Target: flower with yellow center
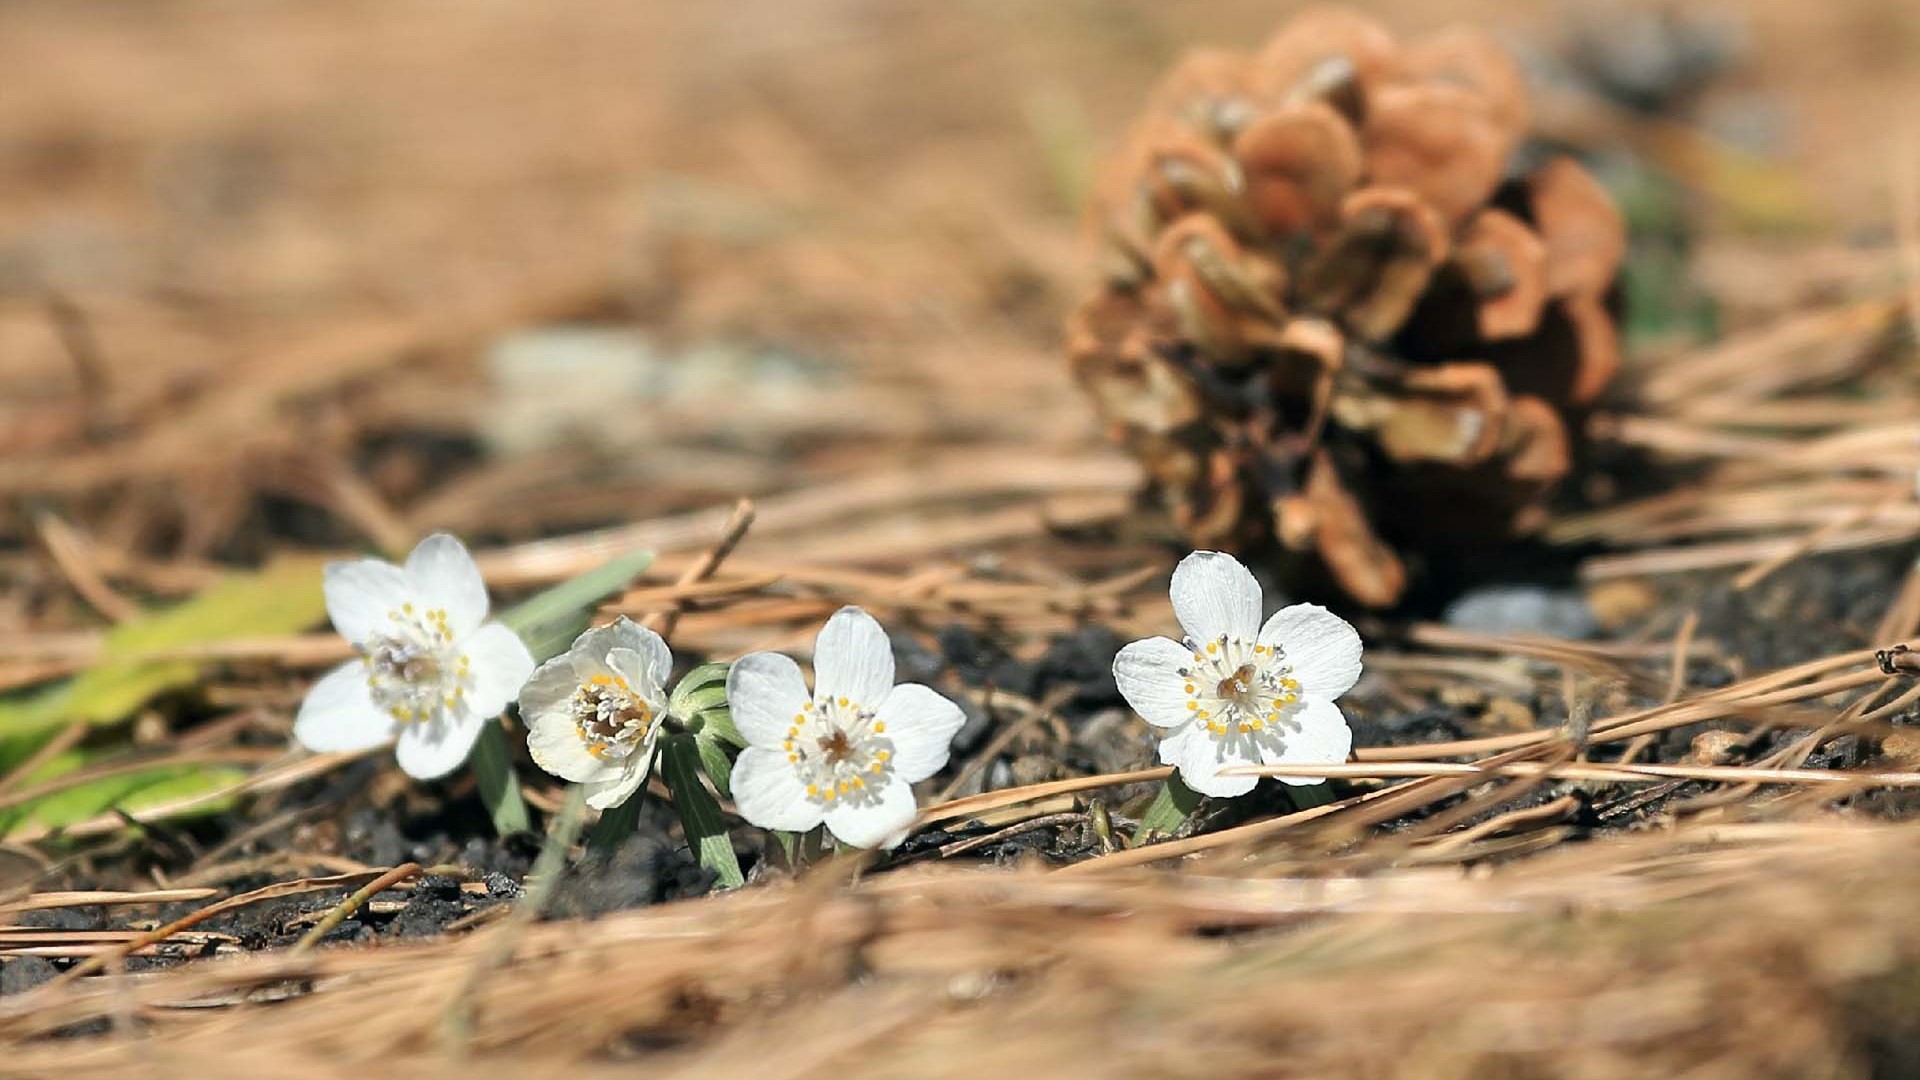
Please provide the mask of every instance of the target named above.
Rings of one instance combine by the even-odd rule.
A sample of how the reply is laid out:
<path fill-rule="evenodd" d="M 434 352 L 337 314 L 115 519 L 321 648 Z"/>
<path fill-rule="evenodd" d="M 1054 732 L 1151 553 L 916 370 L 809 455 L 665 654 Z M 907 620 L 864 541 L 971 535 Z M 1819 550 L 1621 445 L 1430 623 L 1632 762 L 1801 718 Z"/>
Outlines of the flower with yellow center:
<path fill-rule="evenodd" d="M 1352 733 L 1334 700 L 1351 688 L 1361 674 L 1361 641 L 1352 626 L 1318 605 L 1292 604 L 1261 623 L 1262 592 L 1252 574 L 1231 555 L 1201 550 L 1186 556 L 1174 573 L 1170 592 L 1174 612 L 1186 634 L 1183 641 L 1154 637 L 1130 643 L 1117 655 L 1113 670 L 1121 693 L 1142 719 L 1162 730 L 1159 760 L 1176 767 L 1185 785 L 1211 797 L 1246 794 L 1257 784 L 1257 777 L 1218 775 L 1227 766 L 1336 764 L 1345 760 L 1351 748 Z M 1308 785 L 1322 782 L 1320 777 L 1282 777 L 1285 784 Z"/>
<path fill-rule="evenodd" d="M 298 742 L 314 751 L 359 751 L 394 740 L 399 766 L 415 778 L 432 779 L 449 773 L 465 760 L 484 726 L 500 713 L 533 668 L 532 656 L 516 634 L 502 624 L 485 622 L 490 602 L 477 566 L 459 540 L 443 533 L 423 539 L 401 567 L 373 558 L 326 566 L 322 590 L 333 626 L 354 646 L 357 657 L 317 680 L 302 704 L 293 727 Z"/>
<path fill-rule="evenodd" d="M 671 671 L 672 655 L 660 635 L 623 617 L 606 626 L 591 629 L 580 635 L 567 652 L 542 663 L 519 694 L 520 713 L 528 728 L 528 748 L 536 764 L 551 774 L 585 786 L 587 804 L 602 811 L 625 803 L 641 786 L 649 772 L 667 704 L 664 683 Z"/>
<path fill-rule="evenodd" d="M 958 705 L 923 684 L 894 684 L 894 661 L 889 639 L 876 620 L 858 607 L 845 607 L 830 619 L 817 638 L 814 656 L 815 688 L 809 693 L 797 663 L 784 655 L 764 652 L 745 655 L 730 668 L 727 693 L 733 721 L 747 744 L 736 763 L 730 781 L 737 808 L 746 821 L 765 828 L 798 832 L 824 824 L 839 842 L 858 847 L 892 847 L 903 839 L 917 809 L 911 785 L 932 776 L 947 763 L 951 741 L 965 719 Z"/>

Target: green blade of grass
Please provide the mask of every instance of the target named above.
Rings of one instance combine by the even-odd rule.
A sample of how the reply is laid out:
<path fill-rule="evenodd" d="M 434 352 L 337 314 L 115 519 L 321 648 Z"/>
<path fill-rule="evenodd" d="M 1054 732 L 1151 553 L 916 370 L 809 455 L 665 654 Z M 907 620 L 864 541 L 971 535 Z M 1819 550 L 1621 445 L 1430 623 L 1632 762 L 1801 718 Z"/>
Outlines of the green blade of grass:
<path fill-rule="evenodd" d="M 55 791 L 0 811 L 0 838 L 28 831 L 37 836 L 114 811 L 135 817 L 149 809 L 210 794 L 238 785 L 248 774 L 235 768 L 156 763 L 151 769 L 105 777 Z M 89 764 L 89 756 L 79 754 L 61 755 L 34 774 L 35 780 L 48 780 Z M 230 808 L 233 799 L 211 800 L 194 806 L 193 815 L 202 816 Z"/>
<path fill-rule="evenodd" d="M 39 693 L 0 700 L 0 770 L 12 768 L 57 731 L 76 721 L 103 726 L 124 720 L 157 695 L 195 685 L 206 665 L 189 660 L 149 660 L 153 653 L 222 641 L 297 632 L 321 622 L 325 616 L 319 561 L 303 558 L 278 560 L 256 573 L 231 575 L 181 604 L 134 619 L 106 633 L 100 661 L 80 675 Z"/>
<path fill-rule="evenodd" d="M 652 551 L 640 551 L 625 555 L 556 585 L 500 613 L 499 620 L 517 633 L 528 646 L 537 661 L 543 661 L 565 650 L 590 624 L 593 613 L 599 603 L 622 590 L 653 563 Z"/>
<path fill-rule="evenodd" d="M 471 763 L 481 798 L 489 813 L 497 835 L 504 836 L 515 833 L 531 831 L 532 825 L 530 814 L 522 796 L 503 727 L 497 718 L 486 722 L 472 752 Z"/>

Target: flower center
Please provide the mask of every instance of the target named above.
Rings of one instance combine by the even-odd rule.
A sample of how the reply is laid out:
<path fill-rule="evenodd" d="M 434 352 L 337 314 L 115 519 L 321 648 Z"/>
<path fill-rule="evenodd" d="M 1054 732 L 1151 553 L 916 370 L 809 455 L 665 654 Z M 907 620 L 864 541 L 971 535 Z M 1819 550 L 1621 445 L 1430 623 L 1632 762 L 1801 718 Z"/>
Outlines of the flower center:
<path fill-rule="evenodd" d="M 886 735 L 886 725 L 870 710 L 844 697 L 836 699 L 818 699 L 794 716 L 783 747 L 810 800 L 825 807 L 840 804 L 866 805 L 878 800 L 892 772 L 893 743 Z"/>
<path fill-rule="evenodd" d="M 1186 643 L 1193 654 L 1192 665 L 1180 669 L 1189 711 L 1195 721 L 1204 724 L 1217 741 L 1254 743 L 1280 740 L 1293 726 L 1291 721 L 1301 704 L 1300 686 L 1281 648 L 1224 636 L 1201 645 L 1189 639 Z"/>
<path fill-rule="evenodd" d="M 597 758 L 621 760 L 632 754 L 652 728 L 653 710 L 647 702 L 636 694 L 625 678 L 615 675 L 597 674 L 578 687 L 569 702 L 568 708 L 575 720 L 578 733 L 588 752 Z"/>
<path fill-rule="evenodd" d="M 368 673 L 370 694 L 374 703 L 399 723 L 428 722 L 459 705 L 471 680 L 469 657 L 456 651 L 444 609 L 431 609 L 423 613 L 409 602 L 390 612 L 388 623 L 358 647 Z"/>

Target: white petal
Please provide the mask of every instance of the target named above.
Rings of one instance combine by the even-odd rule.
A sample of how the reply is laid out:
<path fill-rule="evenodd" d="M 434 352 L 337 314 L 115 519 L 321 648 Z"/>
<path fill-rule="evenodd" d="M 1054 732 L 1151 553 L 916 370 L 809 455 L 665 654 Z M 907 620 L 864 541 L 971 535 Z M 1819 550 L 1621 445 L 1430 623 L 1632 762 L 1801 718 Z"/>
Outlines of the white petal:
<path fill-rule="evenodd" d="M 372 633 L 388 623 L 391 613 L 414 598 L 406 575 L 399 567 L 373 558 L 355 561 L 328 563 L 323 572 L 323 594 L 330 619 L 337 632 L 356 645 L 364 643 Z"/>
<path fill-rule="evenodd" d="M 1260 630 L 1259 643 L 1280 647 L 1302 686 L 1303 697 L 1330 699 L 1340 696 L 1352 687 L 1361 673 L 1362 643 L 1356 630 L 1346 621 L 1316 604 L 1295 604 L 1277 611 Z"/>
<path fill-rule="evenodd" d="M 1259 778 L 1255 776 L 1220 776 L 1217 771 L 1224 766 L 1257 763 L 1225 751 L 1225 744 L 1215 739 L 1200 724 L 1191 724 L 1170 734 L 1160 742 L 1159 757 L 1162 763 L 1175 766 L 1183 782 L 1195 792 L 1213 797 L 1231 797 L 1245 794 L 1254 789 Z"/>
<path fill-rule="evenodd" d="M 460 641 L 458 646 L 470 662 L 471 680 L 466 689 L 467 707 L 480 718 L 487 719 L 497 716 L 518 693 L 535 669 L 531 653 L 515 633 L 501 623 L 489 623 Z"/>
<path fill-rule="evenodd" d="M 793 766 L 781 751 L 755 746 L 741 751 L 731 774 L 730 784 L 736 807 L 742 818 L 761 828 L 797 832 L 812 828 L 822 821 L 822 809 L 806 798 L 804 786 Z"/>
<path fill-rule="evenodd" d="M 1186 680 L 1179 670 L 1193 663 L 1192 654 L 1181 644 L 1163 636 L 1132 642 L 1119 651 L 1113 665 L 1113 672 L 1120 692 L 1134 711 L 1150 724 L 1165 728 L 1179 727 L 1194 715 L 1187 707 L 1189 699 L 1185 692 Z"/>
<path fill-rule="evenodd" d="M 863 848 L 892 848 L 904 840 L 918 810 L 910 786 L 902 781 L 887 784 L 876 802 L 864 804 L 840 804 L 827 811 L 824 817 L 827 828 L 840 843 Z"/>
<path fill-rule="evenodd" d="M 1249 570 L 1231 555 L 1210 551 L 1195 551 L 1183 559 L 1172 576 L 1170 598 L 1177 618 L 1189 637 L 1201 642 L 1227 637 L 1251 640 L 1259 628 L 1262 599 L 1261 589 Z"/>
<path fill-rule="evenodd" d="M 335 668 L 313 684 L 301 705 L 294 724 L 294 734 L 302 746 L 317 752 L 352 751 L 380 745 L 393 737 L 396 721 L 374 704 L 370 696 L 366 667 L 361 660 L 352 660 Z"/>
<path fill-rule="evenodd" d="M 781 746 L 795 715 L 804 711 L 812 702 L 798 665 L 787 655 L 769 652 L 757 652 L 741 657 L 728 671 L 727 698 L 735 726 L 750 745 L 772 748 Z"/>
<path fill-rule="evenodd" d="M 821 699 L 846 697 L 850 702 L 870 708 L 876 706 L 893 687 L 895 666 L 890 642 L 885 631 L 873 617 L 858 607 L 848 606 L 841 609 L 827 622 L 817 638 L 814 659 L 816 696 Z"/>
<path fill-rule="evenodd" d="M 895 686 L 876 711 L 876 718 L 886 724 L 886 736 L 894 743 L 893 764 L 897 777 L 908 783 L 917 782 L 933 775 L 947 764 L 953 739 L 964 723 L 964 713 L 958 705 L 929 687 L 914 682 Z"/>
<path fill-rule="evenodd" d="M 635 689 L 650 697 L 655 696 L 671 674 L 672 658 L 670 650 L 663 638 L 657 633 L 622 616 L 604 628 L 612 643 L 608 653 L 610 666 L 614 668 L 614 673 L 626 678 Z M 633 655 L 630 661 L 617 662 L 612 659 L 613 649 L 623 650 Z"/>
<path fill-rule="evenodd" d="M 434 779 L 447 775 L 465 761 L 486 723 L 494 722 L 490 716 L 484 718 L 465 712 L 456 712 L 436 721 L 402 725 L 396 742 L 396 758 L 402 770 L 416 779 Z"/>
<path fill-rule="evenodd" d="M 572 716 L 562 712 L 547 712 L 528 717 L 528 749 L 535 763 L 544 771 L 568 781 L 585 783 L 618 779 L 623 769 L 622 763 L 605 761 L 589 753 Z"/>
<path fill-rule="evenodd" d="M 639 790 L 646 780 L 651 762 L 653 747 L 648 745 L 636 751 L 634 756 L 628 759 L 619 775 L 597 782 L 589 782 L 586 787 L 586 801 L 589 807 L 599 810 L 606 810 L 623 804 Z"/>
<path fill-rule="evenodd" d="M 579 687 L 579 681 L 567 656 L 563 654 L 552 658 L 539 665 L 518 692 L 517 698 L 520 714 L 531 722 L 531 718 L 553 711 L 564 710 Z"/>
<path fill-rule="evenodd" d="M 463 544 L 448 533 L 436 533 L 421 541 L 407 557 L 406 573 L 420 602 L 429 608 L 445 609 L 452 634 L 458 638 L 475 630 L 485 621 L 489 604 L 488 595 L 479 569 Z"/>
<path fill-rule="evenodd" d="M 1288 730 L 1282 752 L 1274 753 L 1266 746 L 1262 747 L 1262 763 L 1276 765 L 1311 765 L 1344 763 L 1351 751 L 1352 732 L 1339 708 L 1329 700 L 1308 699 L 1291 720 L 1299 725 L 1298 731 Z M 1275 778 L 1286 784 L 1304 786 L 1324 782 L 1324 777 L 1283 776 Z"/>

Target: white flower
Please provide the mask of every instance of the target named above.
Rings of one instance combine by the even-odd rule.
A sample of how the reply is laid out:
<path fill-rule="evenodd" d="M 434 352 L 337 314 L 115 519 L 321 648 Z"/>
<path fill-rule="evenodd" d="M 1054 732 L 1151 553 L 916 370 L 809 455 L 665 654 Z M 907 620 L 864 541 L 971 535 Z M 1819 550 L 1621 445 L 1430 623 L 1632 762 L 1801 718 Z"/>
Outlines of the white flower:
<path fill-rule="evenodd" d="M 734 723 L 749 745 L 739 755 L 730 781 L 737 808 L 748 822 L 769 829 L 802 832 L 823 822 L 840 842 L 858 847 L 893 846 L 903 839 L 917 811 L 910 785 L 931 776 L 947 763 L 951 741 L 965 719 L 959 707 L 927 686 L 911 683 L 894 686 L 894 661 L 887 634 L 871 616 L 857 607 L 844 607 L 826 623 L 815 642 L 815 690 L 809 694 L 797 663 L 785 655 L 761 652 L 741 657 L 728 674 L 728 698 Z"/>
<path fill-rule="evenodd" d="M 533 669 L 533 658 L 518 636 L 502 624 L 485 622 L 490 601 L 476 564 L 458 539 L 439 533 L 420 542 L 402 567 L 376 559 L 331 563 L 325 568 L 324 595 L 332 624 L 360 654 L 314 683 L 300 709 L 293 728 L 299 743 L 314 751 L 364 750 L 395 738 L 397 763 L 410 775 L 425 780 L 448 774 L 465 760 L 484 726 L 501 712 Z"/>
<path fill-rule="evenodd" d="M 671 653 L 661 636 L 622 617 L 611 624 L 583 632 L 566 653 L 543 662 L 519 693 L 520 714 L 528 727 L 528 748 L 536 764 L 551 774 L 586 786 L 587 805 L 603 810 L 625 803 L 647 778 L 668 699 L 662 685 L 671 671 Z"/>
<path fill-rule="evenodd" d="M 1183 643 L 1157 637 L 1129 643 L 1116 657 L 1113 670 L 1121 693 L 1143 719 L 1162 730 L 1159 760 L 1176 767 L 1184 784 L 1207 796 L 1241 796 L 1254 788 L 1257 776 L 1218 776 L 1221 767 L 1246 764 L 1293 765 L 1332 764 L 1344 761 L 1351 749 L 1352 733 L 1334 700 L 1353 686 L 1361 671 L 1361 641 L 1351 625 L 1318 605 L 1298 604 L 1284 608 L 1261 624 L 1262 593 L 1251 573 L 1232 556 L 1199 550 L 1184 558 L 1173 575 L 1170 592 L 1175 614 L 1187 635 Z M 1285 784 L 1317 784 L 1322 778 L 1282 777 Z"/>

